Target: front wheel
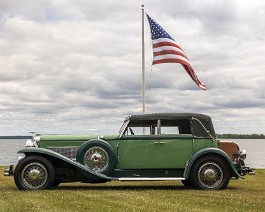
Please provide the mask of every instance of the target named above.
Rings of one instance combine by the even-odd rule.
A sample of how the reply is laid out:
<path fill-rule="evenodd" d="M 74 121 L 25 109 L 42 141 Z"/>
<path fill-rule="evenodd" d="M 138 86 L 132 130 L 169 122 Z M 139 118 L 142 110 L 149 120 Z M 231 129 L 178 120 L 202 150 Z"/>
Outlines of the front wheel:
<path fill-rule="evenodd" d="M 21 160 L 15 168 L 14 179 L 16 186 L 21 190 L 35 190 L 46 189 L 50 188 L 53 184 L 54 182 L 55 174 L 54 169 L 51 163 L 46 158 L 39 156 L 28 156 Z"/>
<path fill-rule="evenodd" d="M 192 183 L 196 188 L 206 190 L 216 190 L 225 189 L 227 186 L 229 182 L 230 178 L 230 171 L 225 161 L 217 157 L 213 156 L 208 156 L 206 157 L 200 158 L 194 165 L 192 169 L 191 174 Z"/>

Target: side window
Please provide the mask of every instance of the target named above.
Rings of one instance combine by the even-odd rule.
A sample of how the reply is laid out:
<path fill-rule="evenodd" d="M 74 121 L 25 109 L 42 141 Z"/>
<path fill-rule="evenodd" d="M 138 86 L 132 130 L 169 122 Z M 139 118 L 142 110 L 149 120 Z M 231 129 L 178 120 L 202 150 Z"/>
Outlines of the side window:
<path fill-rule="evenodd" d="M 150 132 L 149 127 L 142 127 L 128 126 L 124 132 L 124 135 L 130 135 L 128 136 L 133 135 L 150 135 Z"/>
<path fill-rule="evenodd" d="M 123 135 L 152 135 L 161 135 L 159 134 L 165 135 L 169 135 L 188 134 L 192 134 L 191 129 L 190 120 L 186 119 L 175 120 L 167 119 L 159 119 L 157 120 L 146 120 L 139 122 L 131 122 L 127 125 L 125 127 L 127 128 L 123 131 Z"/>
<path fill-rule="evenodd" d="M 129 134 L 132 135 L 143 135 L 143 127 L 129 127 Z"/>
<path fill-rule="evenodd" d="M 166 134 L 170 135 L 173 134 L 171 135 L 175 134 L 179 134 L 179 130 L 178 126 L 162 126 L 161 129 L 161 134 L 167 135 Z"/>
<path fill-rule="evenodd" d="M 191 130 L 190 121 L 186 119 L 182 120 L 161 120 L 159 126 L 160 124 L 160 134 L 165 135 L 169 135 L 186 134 L 192 134 Z"/>
<path fill-rule="evenodd" d="M 155 126 L 144 126 L 146 127 L 140 126 L 141 127 L 137 126 L 128 126 L 125 131 L 124 135 L 155 135 L 157 130 Z"/>

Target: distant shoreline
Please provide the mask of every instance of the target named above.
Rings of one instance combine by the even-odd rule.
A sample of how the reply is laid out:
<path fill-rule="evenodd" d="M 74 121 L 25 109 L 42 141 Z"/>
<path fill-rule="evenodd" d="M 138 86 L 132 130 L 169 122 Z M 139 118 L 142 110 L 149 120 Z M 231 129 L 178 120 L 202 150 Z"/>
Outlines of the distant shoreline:
<path fill-rule="evenodd" d="M 28 139 L 32 138 L 32 136 L 0 136 L 0 139 Z"/>

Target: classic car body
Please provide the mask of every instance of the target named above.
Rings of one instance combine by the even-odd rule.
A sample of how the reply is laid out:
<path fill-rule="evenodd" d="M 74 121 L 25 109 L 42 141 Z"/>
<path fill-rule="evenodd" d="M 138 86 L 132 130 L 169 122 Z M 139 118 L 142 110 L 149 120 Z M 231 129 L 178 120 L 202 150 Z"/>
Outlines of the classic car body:
<path fill-rule="evenodd" d="M 128 181 L 151 180 L 182 180 L 183 184 L 188 186 L 193 186 L 199 189 L 210 189 L 214 190 L 226 188 L 231 178 L 236 179 L 247 173 L 254 174 L 249 167 L 245 167 L 244 162 L 246 155 L 246 150 L 240 151 L 238 145 L 233 142 L 222 142 L 217 140 L 210 116 L 201 114 L 189 113 L 158 113 L 156 114 L 149 114 L 129 116 L 125 120 L 118 135 L 36 135 L 32 139 L 27 141 L 26 148 L 19 151 L 19 153 L 24 153 L 25 157 L 19 161 L 15 169 L 14 174 L 15 183 L 19 189 L 33 190 L 38 189 L 45 189 L 66 182 L 75 182 L 100 183 L 112 180 Z M 10 174 L 10 169 L 5 172 Z"/>

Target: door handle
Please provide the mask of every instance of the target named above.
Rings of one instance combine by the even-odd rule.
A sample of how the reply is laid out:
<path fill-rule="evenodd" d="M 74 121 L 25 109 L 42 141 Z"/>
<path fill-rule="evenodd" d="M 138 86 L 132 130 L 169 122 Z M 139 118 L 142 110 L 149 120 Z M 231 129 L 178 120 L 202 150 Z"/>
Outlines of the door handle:
<path fill-rule="evenodd" d="M 167 142 L 162 141 L 158 142 L 157 140 L 156 142 L 153 143 L 156 144 L 165 144 Z"/>

